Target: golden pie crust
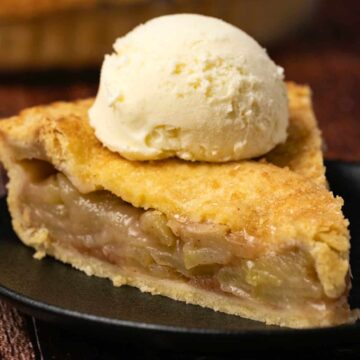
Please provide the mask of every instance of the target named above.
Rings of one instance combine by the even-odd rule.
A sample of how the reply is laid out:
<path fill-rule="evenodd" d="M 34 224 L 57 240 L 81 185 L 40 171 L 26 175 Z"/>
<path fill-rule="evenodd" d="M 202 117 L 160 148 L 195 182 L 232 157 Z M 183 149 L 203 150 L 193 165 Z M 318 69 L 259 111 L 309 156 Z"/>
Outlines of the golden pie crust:
<path fill-rule="evenodd" d="M 8 199 L 15 229 L 22 241 L 38 250 L 38 256 L 47 253 L 84 271 L 88 274 L 111 278 L 115 285 L 129 284 L 142 290 L 225 312 L 275 324 L 295 327 L 324 326 L 354 320 L 345 301 L 349 287 L 349 241 L 348 222 L 340 211 L 344 201 L 339 197 L 334 197 L 327 187 L 321 149 L 321 137 L 313 114 L 309 88 L 288 83 L 290 117 L 289 136 L 287 141 L 261 159 L 221 164 L 191 163 L 176 159 L 148 162 L 131 162 L 103 147 L 96 138 L 88 122 L 87 112 L 93 100 L 86 100 L 69 103 L 59 103 L 23 110 L 19 116 L 0 121 L 0 159 L 9 173 L 10 179 Z M 15 194 L 19 179 L 16 163 L 25 159 L 37 159 L 49 162 L 60 172 L 64 174 L 81 193 L 89 193 L 99 190 L 106 190 L 137 208 L 158 210 L 169 218 L 178 218 L 194 223 L 207 223 L 225 225 L 229 232 L 245 231 L 260 242 L 267 251 L 275 252 L 291 243 L 307 251 L 313 259 L 317 275 L 327 297 L 340 300 L 342 310 L 334 309 L 332 316 L 324 320 L 307 317 L 299 311 L 272 312 L 265 307 L 247 307 L 237 301 L 206 289 L 200 289 L 179 281 L 153 278 L 145 275 L 136 276 L 103 261 L 61 247 L 49 241 L 46 229 L 30 227 L 19 210 Z"/>

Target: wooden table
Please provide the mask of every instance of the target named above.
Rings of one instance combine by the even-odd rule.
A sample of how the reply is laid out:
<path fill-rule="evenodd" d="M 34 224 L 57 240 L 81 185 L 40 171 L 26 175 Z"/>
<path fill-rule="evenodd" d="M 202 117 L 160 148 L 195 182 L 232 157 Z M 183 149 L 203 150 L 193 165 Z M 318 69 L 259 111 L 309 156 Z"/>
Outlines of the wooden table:
<path fill-rule="evenodd" d="M 304 33 L 295 35 L 277 47 L 268 51 L 276 62 L 285 68 L 287 79 L 310 85 L 313 90 L 315 111 L 327 145 L 326 158 L 331 159 L 338 159 L 350 161 L 360 161 L 360 59 L 359 13 L 360 12 L 359 0 L 329 0 L 322 3 L 318 13 L 311 26 Z M 108 345 L 94 342 L 30 317 L 22 315 L 16 310 L 4 302 L 0 302 L 0 359 L 110 359 L 125 358 L 142 359 L 146 357 L 152 359 L 188 359 L 192 358 L 215 359 L 214 357 L 148 352 L 144 350 L 123 348 L 120 344 L 115 348 Z M 51 72 L 32 74 L 0 75 L 0 117 L 9 116 L 28 106 L 59 100 L 68 100 L 92 96 L 97 92 L 98 70 L 88 70 L 79 72 Z M 330 359 L 345 359 L 360 353 L 360 341 L 359 346 L 349 349 L 326 350 L 326 346 L 314 351 Z M 302 353 L 291 354 L 293 359 L 302 358 Z M 254 354 L 247 354 L 244 358 L 253 359 Z M 289 354 L 282 354 L 286 359 Z"/>

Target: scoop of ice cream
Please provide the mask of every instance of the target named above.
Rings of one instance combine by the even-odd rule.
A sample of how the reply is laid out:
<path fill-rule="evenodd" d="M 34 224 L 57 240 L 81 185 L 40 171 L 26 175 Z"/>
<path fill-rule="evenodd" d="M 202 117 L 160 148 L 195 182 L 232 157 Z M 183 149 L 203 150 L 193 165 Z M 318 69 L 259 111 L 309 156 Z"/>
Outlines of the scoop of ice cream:
<path fill-rule="evenodd" d="M 283 70 L 275 65 L 258 43 L 239 29 L 218 19 L 197 15 L 184 14 L 159 17 L 137 27 L 125 36 L 116 40 L 113 54 L 106 56 L 102 68 L 99 90 L 95 101 L 89 112 L 89 118 L 98 139 L 108 148 L 131 160 L 142 160 L 159 159 L 176 156 L 183 159 L 216 162 L 245 159 L 262 155 L 286 139 L 286 131 L 288 123 L 288 112 L 286 90 L 283 80 Z"/>

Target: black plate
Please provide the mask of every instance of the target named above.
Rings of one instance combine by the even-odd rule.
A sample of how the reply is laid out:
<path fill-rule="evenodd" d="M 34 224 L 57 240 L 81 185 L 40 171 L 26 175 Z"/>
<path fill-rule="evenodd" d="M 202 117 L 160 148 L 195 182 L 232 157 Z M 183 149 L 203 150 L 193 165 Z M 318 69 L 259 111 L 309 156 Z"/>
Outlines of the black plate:
<path fill-rule="evenodd" d="M 50 258 L 39 261 L 32 259 L 33 251 L 20 243 L 13 232 L 4 199 L 0 203 L 1 236 L 0 241 L 0 295 L 28 314 L 97 336 L 118 341 L 139 343 L 139 341 L 169 349 L 179 349 L 218 351 L 243 350 L 252 346 L 271 347 L 276 346 L 287 347 L 316 345 L 325 342 L 334 345 L 360 343 L 360 324 L 321 329 L 296 330 L 265 325 L 261 323 L 215 312 L 195 306 L 173 301 L 164 297 L 145 294 L 131 287 L 114 288 L 108 280 L 88 277 L 84 274 Z M 344 197 L 345 201 L 344 212 L 351 222 L 352 244 L 352 253 L 351 260 L 354 279 L 350 299 L 352 307 L 360 307 L 360 231 L 358 217 L 360 209 L 360 164 L 349 164 L 337 162 L 327 162 L 328 179 L 334 192 Z"/>

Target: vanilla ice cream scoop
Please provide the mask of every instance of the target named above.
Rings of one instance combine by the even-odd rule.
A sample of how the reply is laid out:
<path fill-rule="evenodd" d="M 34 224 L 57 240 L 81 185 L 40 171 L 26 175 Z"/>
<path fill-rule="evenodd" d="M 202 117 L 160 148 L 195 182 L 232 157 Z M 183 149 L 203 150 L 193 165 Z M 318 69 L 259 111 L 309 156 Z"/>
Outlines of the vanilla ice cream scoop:
<path fill-rule="evenodd" d="M 199 15 L 183 14 L 159 17 L 137 27 L 125 36 L 116 40 L 113 54 L 106 56 L 102 68 L 99 90 L 95 101 L 89 112 L 90 122 L 98 138 L 104 146 L 130 160 L 142 160 L 161 159 L 176 156 L 185 160 L 217 162 L 245 159 L 262 155 L 287 138 L 288 112 L 286 89 L 283 80 L 283 70 L 272 62 L 263 48 L 249 36 L 237 28 L 218 19 Z"/>

